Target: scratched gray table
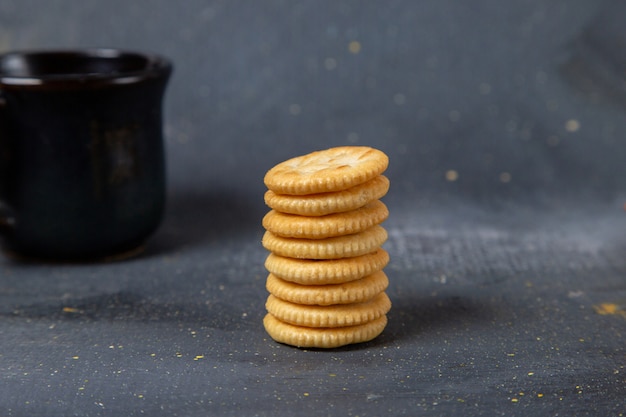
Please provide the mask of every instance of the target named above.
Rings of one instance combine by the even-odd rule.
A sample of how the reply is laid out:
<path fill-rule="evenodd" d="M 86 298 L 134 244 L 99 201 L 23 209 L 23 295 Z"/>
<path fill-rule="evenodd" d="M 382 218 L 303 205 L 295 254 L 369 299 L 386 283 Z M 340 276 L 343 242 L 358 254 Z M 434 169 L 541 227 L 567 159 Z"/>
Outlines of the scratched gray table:
<path fill-rule="evenodd" d="M 0 3 L 0 49 L 115 45 L 157 51 L 173 58 L 177 69 L 167 94 L 166 129 L 169 170 L 169 205 L 163 224 L 140 256 L 121 262 L 93 264 L 22 263 L 0 256 L 0 414 L 10 416 L 124 415 L 233 416 L 317 415 L 358 416 L 404 415 L 587 415 L 618 416 L 626 413 L 626 116 L 624 3 L 617 1 L 395 1 L 386 3 L 347 1 L 185 2 L 49 1 L 41 13 L 32 13 L 35 2 L 11 0 Z M 390 155 L 391 192 L 384 199 L 392 214 L 387 222 L 391 310 L 386 331 L 373 342 L 330 350 L 298 349 L 272 342 L 261 327 L 265 299 L 261 218 L 265 212 L 262 178 L 266 169 L 287 157 L 345 143 L 376 146 Z"/>

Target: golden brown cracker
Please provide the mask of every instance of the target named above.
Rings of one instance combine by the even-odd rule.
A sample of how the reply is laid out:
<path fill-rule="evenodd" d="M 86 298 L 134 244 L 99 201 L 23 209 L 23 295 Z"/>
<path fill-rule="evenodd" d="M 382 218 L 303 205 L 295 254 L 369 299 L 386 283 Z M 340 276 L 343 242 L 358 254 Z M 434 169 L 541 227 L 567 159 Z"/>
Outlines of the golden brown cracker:
<path fill-rule="evenodd" d="M 265 262 L 266 269 L 278 277 L 284 280 L 304 285 L 315 285 L 338 284 L 359 279 L 383 269 L 389 263 L 389 254 L 381 247 L 372 252 L 361 256 L 329 260 L 314 260 L 289 258 L 270 253 Z"/>
<path fill-rule="evenodd" d="M 267 191 L 264 196 L 265 203 L 271 208 L 279 212 L 305 216 L 321 216 L 329 214 L 351 211 L 363 206 L 372 201 L 378 200 L 386 195 L 389 189 L 390 185 L 389 179 L 383 175 L 379 175 L 364 183 L 355 186 L 346 190 L 335 192 L 298 196 L 278 194 L 271 190 Z"/>
<path fill-rule="evenodd" d="M 297 304 L 312 305 L 326 305 L 359 303 L 367 301 L 384 291 L 388 286 L 389 282 L 386 275 L 383 271 L 379 271 L 360 279 L 341 284 L 319 285 L 303 285 L 283 280 L 270 273 L 266 281 L 266 290 L 276 297 L 289 302 Z"/>
<path fill-rule="evenodd" d="M 289 324 L 281 321 L 269 313 L 263 319 L 264 326 L 267 332 L 275 341 L 293 346 L 307 348 L 335 348 L 351 344 L 366 342 L 375 338 L 381 334 L 386 326 L 388 318 L 384 315 L 373 321 L 361 325 L 345 327 L 331 328 L 308 328 Z"/>
<path fill-rule="evenodd" d="M 381 292 L 373 298 L 365 302 L 350 304 L 342 304 L 321 306 L 315 305 L 304 305 L 292 303 L 278 298 L 271 294 L 267 297 L 266 306 L 267 311 L 280 320 L 286 323 L 306 327 L 341 327 L 358 325 L 372 321 L 387 313 L 391 307 L 391 302 L 385 292 Z"/>
<path fill-rule="evenodd" d="M 356 234 L 334 237 L 323 239 L 304 239 L 286 238 L 278 236 L 267 230 L 262 239 L 262 243 L 265 248 L 270 251 L 281 256 L 302 259 L 335 259 L 363 255 L 374 251 L 386 241 L 388 236 L 386 231 L 381 225 L 376 225 L 366 230 Z"/>
<path fill-rule="evenodd" d="M 287 214 L 272 210 L 265 215 L 262 221 L 264 227 L 276 235 L 284 237 L 295 238 L 320 239 L 358 233 L 383 222 L 387 219 L 389 212 L 385 204 L 377 200 L 371 202 L 360 208 L 348 212 L 338 213 L 315 217 Z"/>
<path fill-rule="evenodd" d="M 347 189 L 367 181 L 382 173 L 388 166 L 388 157 L 380 150 L 364 146 L 342 146 L 314 152 L 287 160 L 276 165 L 267 172 L 264 178 L 265 185 L 271 190 L 278 194 L 299 195 L 333 192 Z"/>

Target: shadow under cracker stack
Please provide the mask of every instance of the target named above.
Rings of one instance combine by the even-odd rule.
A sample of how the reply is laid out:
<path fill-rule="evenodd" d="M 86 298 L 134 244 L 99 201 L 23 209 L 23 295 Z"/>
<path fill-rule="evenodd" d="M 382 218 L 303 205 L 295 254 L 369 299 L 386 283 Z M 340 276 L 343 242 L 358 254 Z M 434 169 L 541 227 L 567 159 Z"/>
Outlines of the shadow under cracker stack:
<path fill-rule="evenodd" d="M 261 243 L 270 253 L 265 262 L 266 269 L 270 272 L 266 282 L 266 288 L 270 294 L 266 303 L 267 313 L 263 321 L 266 331 L 275 341 L 298 347 L 331 348 L 369 341 L 381 334 L 387 323 L 386 315 L 392 306 L 386 294 L 388 279 L 383 270 L 389 261 L 389 254 L 381 247 L 387 238 L 387 232 L 381 225 L 390 214 L 387 208 L 380 200 L 389 191 L 389 180 L 382 174 L 388 167 L 388 156 L 379 150 L 363 146 L 347 146 L 328 149 L 289 159 L 271 168 L 263 178 L 268 190 L 265 195 L 265 202 L 271 209 L 263 219 L 263 227 L 267 230 Z"/>

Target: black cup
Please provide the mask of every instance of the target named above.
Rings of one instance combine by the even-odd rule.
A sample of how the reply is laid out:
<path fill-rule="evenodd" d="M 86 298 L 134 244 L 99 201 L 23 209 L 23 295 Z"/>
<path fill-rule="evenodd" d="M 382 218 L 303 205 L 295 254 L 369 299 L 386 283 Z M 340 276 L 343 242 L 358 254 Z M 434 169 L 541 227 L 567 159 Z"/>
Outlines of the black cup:
<path fill-rule="evenodd" d="M 172 70 L 170 61 L 160 56 L 106 49 L 71 51 L 12 52 L 0 56 L 0 233 L 5 250 L 27 257 L 62 259 L 95 259 L 118 255 L 138 248 L 156 229 L 161 221 L 165 200 L 165 162 L 162 128 L 162 103 L 166 85 Z"/>

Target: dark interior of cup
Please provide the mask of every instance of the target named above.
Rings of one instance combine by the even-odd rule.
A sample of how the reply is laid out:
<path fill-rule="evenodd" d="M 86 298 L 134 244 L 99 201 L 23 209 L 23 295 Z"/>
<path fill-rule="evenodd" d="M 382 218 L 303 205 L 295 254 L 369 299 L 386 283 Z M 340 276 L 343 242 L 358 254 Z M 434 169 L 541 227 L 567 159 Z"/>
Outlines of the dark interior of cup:
<path fill-rule="evenodd" d="M 158 65 L 157 59 L 146 55 L 122 52 L 114 50 L 89 50 L 87 51 L 73 51 L 10 53 L 0 58 L 0 75 L 7 77 L 21 77 L 45 79 L 50 78 L 60 78 L 82 76 L 111 76 L 129 74 L 144 71 Z"/>

